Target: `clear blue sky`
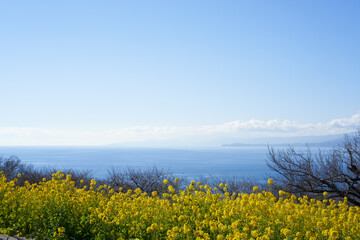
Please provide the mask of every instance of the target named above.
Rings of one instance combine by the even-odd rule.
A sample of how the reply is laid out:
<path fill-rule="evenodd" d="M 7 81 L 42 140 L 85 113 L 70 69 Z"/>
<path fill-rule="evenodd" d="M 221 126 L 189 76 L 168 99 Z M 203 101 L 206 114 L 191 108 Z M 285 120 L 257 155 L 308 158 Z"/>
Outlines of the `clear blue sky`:
<path fill-rule="evenodd" d="M 270 120 L 291 121 L 301 124 L 328 124 L 334 119 L 348 119 L 353 127 L 359 126 L 360 96 L 360 1 L 249 1 L 49 1 L 0 1 L 0 145 L 31 145 L 33 139 L 34 144 L 47 145 L 46 133 L 18 133 L 32 129 L 58 131 L 67 131 L 68 137 L 78 131 L 84 131 L 97 137 L 112 131 L 122 131 L 122 137 L 90 142 L 78 140 L 68 144 L 102 144 L 126 140 L 127 128 L 148 127 L 170 128 L 175 126 L 177 131 L 196 131 L 206 125 L 216 127 L 235 121 L 247 124 L 252 118 L 266 125 Z M 57 142 L 54 134 L 51 144 L 65 144 L 67 139 Z M 325 131 L 313 134 L 327 134 Z"/>

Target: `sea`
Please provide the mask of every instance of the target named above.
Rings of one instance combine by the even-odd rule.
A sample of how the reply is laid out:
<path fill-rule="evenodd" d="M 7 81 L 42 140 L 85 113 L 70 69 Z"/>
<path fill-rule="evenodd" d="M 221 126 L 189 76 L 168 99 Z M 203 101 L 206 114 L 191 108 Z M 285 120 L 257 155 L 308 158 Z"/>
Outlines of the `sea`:
<path fill-rule="evenodd" d="M 68 169 L 81 170 L 90 170 L 94 178 L 103 179 L 107 177 L 109 170 L 115 169 L 120 171 L 132 168 L 145 170 L 154 167 L 159 168 L 163 168 L 172 172 L 176 177 L 186 177 L 190 180 L 195 180 L 204 177 L 213 176 L 221 178 L 231 177 L 248 178 L 259 181 L 262 181 L 269 175 L 270 171 L 266 163 L 268 148 L 264 146 L 245 146 L 241 147 L 224 147 L 202 148 L 123 148 L 101 147 L 0 147 L 0 156 L 5 157 L 16 156 L 24 163 L 33 165 L 36 168 L 54 168 L 60 170 Z"/>

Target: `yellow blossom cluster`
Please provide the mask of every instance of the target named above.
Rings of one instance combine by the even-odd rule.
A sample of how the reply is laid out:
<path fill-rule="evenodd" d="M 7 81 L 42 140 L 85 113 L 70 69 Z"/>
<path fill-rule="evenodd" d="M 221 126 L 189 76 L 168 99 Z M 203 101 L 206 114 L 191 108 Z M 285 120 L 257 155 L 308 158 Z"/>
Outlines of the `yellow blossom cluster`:
<path fill-rule="evenodd" d="M 139 189 L 122 192 L 122 188 L 114 189 L 106 185 L 98 186 L 93 179 L 90 186 L 76 187 L 70 175 L 65 176 L 61 171 L 53 175 L 52 179 L 46 180 L 36 184 L 25 183 L 25 186 L 17 186 L 17 178 L 9 182 L 3 174 L 0 177 L 0 233 L 33 237 L 37 239 L 172 239 L 251 239 L 255 240 L 278 239 L 360 239 L 360 207 L 349 207 L 345 200 L 337 203 L 330 199 L 319 200 L 309 199 L 305 196 L 300 198 L 280 190 L 278 198 L 268 191 L 259 192 L 258 188 L 254 187 L 254 193 L 250 194 L 227 192 L 227 184 L 221 184 L 215 188 L 192 181 L 190 185 L 178 192 L 166 179 L 163 183 L 168 191 L 163 194 L 143 192 Z"/>

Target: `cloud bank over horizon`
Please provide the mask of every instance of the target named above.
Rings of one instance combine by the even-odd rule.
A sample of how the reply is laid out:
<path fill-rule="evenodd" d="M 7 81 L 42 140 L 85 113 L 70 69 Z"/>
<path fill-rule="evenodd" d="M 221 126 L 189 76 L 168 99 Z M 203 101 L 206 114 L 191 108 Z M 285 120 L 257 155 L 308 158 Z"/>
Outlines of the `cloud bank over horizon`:
<path fill-rule="evenodd" d="M 283 120 L 284 121 L 274 120 L 265 121 L 252 119 L 247 121 L 238 120 L 216 125 L 191 126 L 187 127 L 167 126 L 139 126 L 122 128 L 106 131 L 78 131 L 38 128 L 10 127 L 0 127 L 0 146 L 20 146 L 75 145 L 103 145 L 117 143 L 139 143 L 147 141 L 164 141 L 180 139 L 179 142 L 183 145 L 193 145 L 192 139 L 197 139 L 197 142 L 210 138 L 214 139 L 219 138 L 225 139 L 248 138 L 277 137 L 319 136 L 349 133 L 360 129 L 360 112 L 348 118 L 344 118 L 334 119 L 328 122 L 322 123 L 299 123 L 295 121 Z"/>

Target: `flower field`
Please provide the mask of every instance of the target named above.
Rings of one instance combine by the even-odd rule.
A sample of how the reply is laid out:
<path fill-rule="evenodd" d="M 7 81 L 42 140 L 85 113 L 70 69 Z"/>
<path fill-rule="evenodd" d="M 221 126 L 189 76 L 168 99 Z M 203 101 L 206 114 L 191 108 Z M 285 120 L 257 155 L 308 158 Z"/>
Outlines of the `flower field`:
<path fill-rule="evenodd" d="M 221 184 L 215 188 L 192 181 L 190 185 L 182 190 L 177 190 L 176 179 L 171 186 L 169 181 L 164 180 L 164 193 L 160 195 L 156 192 L 144 193 L 139 190 L 122 192 L 122 189 L 112 189 L 106 185 L 98 186 L 94 179 L 89 186 L 76 187 L 70 175 L 65 176 L 61 171 L 53 175 L 52 179 L 45 179 L 41 182 L 31 185 L 27 183 L 23 186 L 17 186 L 17 178 L 9 182 L 3 174 L 0 177 L 0 233 L 30 237 L 37 239 L 218 239 L 351 239 L 360 239 L 360 207 L 349 207 L 346 201 L 336 203 L 330 199 L 326 199 L 326 192 L 323 200 L 308 199 L 307 197 L 298 198 L 282 191 L 278 192 L 281 197 L 277 198 L 270 192 L 260 192 L 256 186 L 253 194 L 227 192 L 227 184 Z M 273 182 L 269 180 L 269 188 Z"/>

